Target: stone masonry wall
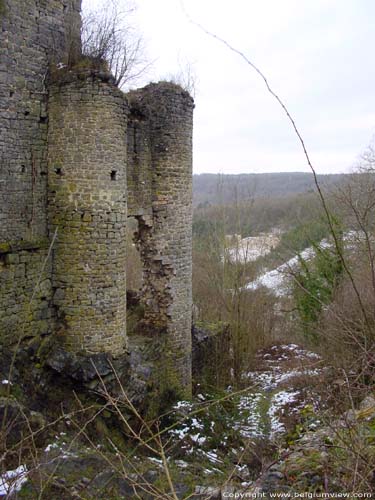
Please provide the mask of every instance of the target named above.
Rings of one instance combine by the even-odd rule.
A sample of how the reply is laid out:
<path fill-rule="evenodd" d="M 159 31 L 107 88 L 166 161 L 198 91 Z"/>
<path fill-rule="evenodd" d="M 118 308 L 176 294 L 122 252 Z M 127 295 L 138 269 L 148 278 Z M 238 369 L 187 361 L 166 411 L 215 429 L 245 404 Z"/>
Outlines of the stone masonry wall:
<path fill-rule="evenodd" d="M 46 261 L 48 251 L 47 212 L 47 167 L 46 163 L 48 118 L 47 113 L 47 93 L 45 85 L 50 60 L 65 61 L 79 50 L 80 10 L 81 0 L 0 0 L 0 224 L 0 340 L 15 343 L 20 336 L 34 336 L 51 332 L 53 328 L 51 302 L 51 263 Z"/>
<path fill-rule="evenodd" d="M 106 352 L 119 357 L 126 349 L 126 227 L 128 215 L 136 217 L 139 227 L 137 238 L 143 265 L 144 332 L 165 340 L 162 364 L 166 381 L 190 392 L 191 378 L 191 237 L 192 215 L 192 128 L 193 99 L 178 86 L 168 83 L 151 84 L 126 96 L 113 85 L 111 76 L 98 67 L 94 71 L 81 62 L 74 66 L 80 56 L 80 0 L 0 0 L 0 339 L 1 343 L 16 344 L 20 336 L 32 338 L 53 333 L 64 348 L 75 353 L 90 354 Z"/>
<path fill-rule="evenodd" d="M 70 351 L 87 353 L 108 352 L 116 356 L 123 354 L 126 344 L 126 221 L 127 217 L 126 182 L 126 134 L 127 110 L 125 96 L 105 77 L 86 74 L 64 74 L 64 69 L 61 76 L 64 82 L 57 82 L 51 87 L 49 101 L 48 164 L 49 186 L 49 209 L 51 232 L 58 228 L 57 242 L 54 248 L 53 271 L 54 303 L 57 311 L 58 330 L 63 344 Z"/>
<path fill-rule="evenodd" d="M 152 216 L 152 202 L 153 174 L 151 166 L 151 144 L 149 116 L 145 114 L 137 104 L 138 100 L 135 96 L 138 96 L 138 92 L 129 94 L 130 114 L 129 112 L 127 137 L 128 143 L 127 168 L 128 202 L 128 216 Z"/>
<path fill-rule="evenodd" d="M 151 176 L 151 196 L 152 216 L 142 214 L 137 217 L 139 222 L 138 245 L 143 263 L 143 281 L 142 299 L 145 309 L 145 327 L 149 325 L 151 331 L 165 332 L 166 336 L 165 364 L 168 378 L 175 378 L 176 382 L 189 390 L 191 382 L 191 343 L 192 233 L 192 118 L 194 105 L 191 96 L 180 87 L 170 83 L 151 84 L 129 95 L 130 108 L 137 111 L 136 116 L 147 117 L 148 127 L 144 124 L 138 128 L 138 150 L 148 151 L 144 157 L 151 172 L 147 173 L 147 164 L 139 162 L 143 178 Z M 128 157 L 135 152 L 128 150 Z"/>
<path fill-rule="evenodd" d="M 26 240 L 47 236 L 46 217 L 46 188 L 47 180 L 46 157 L 47 117 L 46 103 L 47 95 L 45 84 L 50 60 L 66 61 L 71 43 L 67 33 L 67 24 L 75 39 L 79 36 L 80 16 L 79 18 L 80 0 L 2 0 L 4 7 L 0 16 L 1 29 L 0 44 L 0 190 L 0 242 Z"/>
<path fill-rule="evenodd" d="M 16 344 L 19 339 L 43 336 L 52 332 L 53 325 L 52 320 L 53 312 L 51 306 L 51 261 L 47 258 L 49 245 L 48 240 L 41 240 L 33 244 L 27 243 L 16 246 L 2 244 L 0 254 L 0 341 L 7 346 Z"/>

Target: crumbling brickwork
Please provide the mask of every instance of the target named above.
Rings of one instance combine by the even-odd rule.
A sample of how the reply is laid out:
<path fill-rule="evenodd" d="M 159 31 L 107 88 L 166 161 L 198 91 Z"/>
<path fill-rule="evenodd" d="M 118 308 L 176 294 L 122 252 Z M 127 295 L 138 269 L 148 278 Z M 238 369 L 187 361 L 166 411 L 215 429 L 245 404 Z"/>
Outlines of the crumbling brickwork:
<path fill-rule="evenodd" d="M 191 242 L 192 208 L 192 129 L 193 101 L 189 94 L 176 85 L 163 81 L 125 95 L 114 86 L 111 76 L 101 68 L 79 61 L 80 0 L 0 0 L 5 8 L 0 11 L 2 25 L 0 75 L 0 148 L 1 156 L 0 185 L 0 341 L 15 344 L 20 336 L 31 338 L 51 334 L 63 348 L 74 353 L 90 355 L 105 352 L 117 357 L 124 353 L 127 345 L 126 330 L 126 220 L 130 215 L 138 220 L 136 239 L 143 266 L 142 302 L 144 307 L 143 333 L 163 339 L 165 372 L 189 393 L 191 382 Z"/>
<path fill-rule="evenodd" d="M 132 121 L 132 127 L 136 140 L 129 144 L 128 156 L 129 160 L 128 184 L 135 186 L 136 191 L 143 188 L 131 179 L 141 171 L 143 182 L 151 184 L 151 191 L 145 207 L 137 205 L 136 200 L 143 199 L 136 195 L 134 204 L 130 209 L 131 213 L 137 217 L 139 224 L 138 245 L 143 263 L 144 284 L 142 298 L 145 310 L 145 323 L 151 325 L 151 329 L 158 329 L 167 331 L 166 362 L 172 363 L 178 377 L 186 381 L 191 379 L 191 288 L 192 271 L 191 267 L 192 225 L 192 131 L 193 101 L 189 94 L 179 87 L 170 83 L 152 84 L 129 95 Z M 131 158 L 136 158 L 135 149 L 138 155 L 138 164 L 132 163 Z M 151 204 L 151 218 L 149 212 L 149 204 Z"/>

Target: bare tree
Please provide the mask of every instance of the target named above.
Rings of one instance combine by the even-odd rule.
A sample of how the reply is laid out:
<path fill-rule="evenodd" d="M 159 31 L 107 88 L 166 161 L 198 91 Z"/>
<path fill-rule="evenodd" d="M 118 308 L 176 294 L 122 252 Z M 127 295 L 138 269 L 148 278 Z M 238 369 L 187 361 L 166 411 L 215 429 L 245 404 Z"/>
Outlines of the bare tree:
<path fill-rule="evenodd" d="M 105 61 L 115 77 L 115 82 L 117 86 L 122 87 L 137 83 L 140 77 L 146 73 L 151 64 L 147 59 L 145 55 L 145 46 L 143 38 L 129 21 L 135 9 L 128 1 L 126 9 L 119 10 L 118 0 L 111 0 L 104 6 L 97 10 L 87 12 L 83 14 L 82 31 L 82 49 L 83 55 L 99 60 Z"/>

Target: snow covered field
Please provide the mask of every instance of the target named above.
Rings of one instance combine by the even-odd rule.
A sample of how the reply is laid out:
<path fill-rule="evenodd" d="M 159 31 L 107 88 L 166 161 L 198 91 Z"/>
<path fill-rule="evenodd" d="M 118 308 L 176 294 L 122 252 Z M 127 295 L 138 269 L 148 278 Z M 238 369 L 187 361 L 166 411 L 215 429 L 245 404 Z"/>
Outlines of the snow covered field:
<path fill-rule="evenodd" d="M 258 236 L 242 238 L 234 238 L 235 240 L 234 244 L 232 243 L 230 247 L 226 249 L 226 258 L 234 263 L 242 263 L 242 264 L 255 261 L 260 257 L 267 255 L 272 249 L 276 247 L 279 242 L 279 235 L 272 233 L 265 234 L 262 234 Z"/>
<path fill-rule="evenodd" d="M 272 270 L 266 272 L 256 279 L 248 284 L 246 288 L 250 290 L 255 290 L 263 286 L 273 291 L 274 294 L 279 297 L 284 296 L 288 293 L 291 277 L 289 272 L 297 268 L 301 258 L 307 261 L 312 259 L 315 254 L 314 248 L 310 247 L 301 252 L 299 256 L 294 256 L 285 263 Z M 320 248 L 328 248 L 329 244 L 327 240 L 323 240 L 320 244 Z"/>

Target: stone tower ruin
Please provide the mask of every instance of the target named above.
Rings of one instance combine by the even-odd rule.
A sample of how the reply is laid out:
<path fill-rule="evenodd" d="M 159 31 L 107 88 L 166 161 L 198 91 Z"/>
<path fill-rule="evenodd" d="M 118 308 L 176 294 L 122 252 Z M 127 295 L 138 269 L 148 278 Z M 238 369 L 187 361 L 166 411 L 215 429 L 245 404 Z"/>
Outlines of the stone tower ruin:
<path fill-rule="evenodd" d="M 126 316 L 126 233 L 128 217 L 133 217 L 139 222 L 136 237 L 143 268 L 142 304 L 144 312 L 142 325 L 148 336 L 156 332 L 166 340 L 164 354 L 180 385 L 188 392 L 191 384 L 191 275 L 192 181 L 192 130 L 193 100 L 182 88 L 170 83 L 151 84 L 142 89 L 125 94 L 115 87 L 111 75 L 99 68 L 95 69 L 80 64 L 80 0 L 0 0 L 0 20 L 2 31 L 0 45 L 0 343 L 9 346 L 36 339 L 53 338 L 65 351 L 87 356 L 104 353 L 120 358 L 127 351 Z"/>

